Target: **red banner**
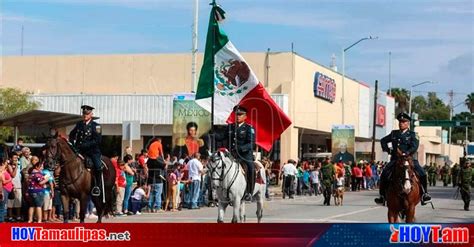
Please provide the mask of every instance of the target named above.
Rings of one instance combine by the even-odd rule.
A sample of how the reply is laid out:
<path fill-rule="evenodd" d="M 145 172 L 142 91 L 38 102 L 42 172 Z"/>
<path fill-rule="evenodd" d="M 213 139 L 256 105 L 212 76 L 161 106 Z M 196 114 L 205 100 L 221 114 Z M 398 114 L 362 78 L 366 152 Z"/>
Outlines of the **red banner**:
<path fill-rule="evenodd" d="M 377 113 L 376 121 L 376 125 L 379 126 L 385 126 L 386 122 L 386 109 L 384 105 L 379 105 L 378 103 L 377 108 L 377 110 L 376 115 Z"/>

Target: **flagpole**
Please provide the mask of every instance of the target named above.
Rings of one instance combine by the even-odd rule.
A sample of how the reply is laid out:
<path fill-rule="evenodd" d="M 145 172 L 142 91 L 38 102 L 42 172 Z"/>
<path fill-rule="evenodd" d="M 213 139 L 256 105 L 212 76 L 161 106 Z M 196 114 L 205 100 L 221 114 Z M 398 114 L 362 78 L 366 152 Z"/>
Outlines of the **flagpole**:
<path fill-rule="evenodd" d="M 214 115 L 214 96 L 215 84 L 214 86 L 215 75 L 213 71 L 212 75 L 212 84 L 211 84 L 213 88 L 212 93 L 213 91 L 211 98 L 211 132 L 212 134 L 211 139 L 212 144 L 211 147 L 211 151 L 213 154 L 216 150 L 215 136 Z M 213 22 L 212 35 L 212 54 L 215 54 L 215 47 L 216 27 L 215 22 Z M 211 12 L 213 13 L 214 12 L 214 8 L 216 5 L 216 1 L 214 0 L 211 2 L 212 8 Z M 215 65 L 215 58 L 214 56 L 212 60 L 213 62 L 213 69 L 214 71 Z M 213 17 L 212 15 L 211 18 L 215 18 L 215 13 Z"/>

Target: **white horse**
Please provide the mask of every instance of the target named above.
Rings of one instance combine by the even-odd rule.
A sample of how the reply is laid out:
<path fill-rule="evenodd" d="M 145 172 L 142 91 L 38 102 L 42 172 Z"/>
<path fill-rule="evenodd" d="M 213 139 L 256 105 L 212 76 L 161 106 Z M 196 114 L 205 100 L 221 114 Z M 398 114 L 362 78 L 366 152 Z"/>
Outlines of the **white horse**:
<path fill-rule="evenodd" d="M 233 214 L 232 223 L 236 223 L 245 222 L 246 218 L 245 213 L 245 203 L 243 199 L 246 188 L 246 178 L 242 169 L 238 163 L 233 159 L 227 150 L 220 150 L 212 155 L 208 166 L 209 170 L 208 171 L 211 177 L 211 186 L 217 192 L 218 204 L 218 215 L 217 222 L 222 224 L 226 208 L 230 203 L 233 207 Z M 263 203 L 265 191 L 265 184 L 256 183 L 253 194 L 256 199 L 257 205 L 257 215 L 258 223 L 260 223 L 263 215 Z M 260 169 L 259 172 L 264 182 L 266 182 L 266 178 L 264 169 Z M 255 164 L 261 166 L 261 163 Z"/>

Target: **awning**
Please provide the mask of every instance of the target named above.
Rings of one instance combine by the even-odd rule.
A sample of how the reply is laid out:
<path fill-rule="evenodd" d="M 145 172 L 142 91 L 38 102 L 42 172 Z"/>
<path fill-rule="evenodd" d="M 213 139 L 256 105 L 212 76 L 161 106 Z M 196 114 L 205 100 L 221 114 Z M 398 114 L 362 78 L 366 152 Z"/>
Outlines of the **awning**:
<path fill-rule="evenodd" d="M 80 115 L 48 111 L 36 110 L 21 113 L 1 119 L 0 120 L 0 126 L 5 127 L 20 127 L 18 128 L 27 127 L 42 127 L 57 128 L 64 127 L 75 124 L 77 122 L 82 120 L 82 116 Z M 94 119 L 98 119 L 96 116 Z"/>

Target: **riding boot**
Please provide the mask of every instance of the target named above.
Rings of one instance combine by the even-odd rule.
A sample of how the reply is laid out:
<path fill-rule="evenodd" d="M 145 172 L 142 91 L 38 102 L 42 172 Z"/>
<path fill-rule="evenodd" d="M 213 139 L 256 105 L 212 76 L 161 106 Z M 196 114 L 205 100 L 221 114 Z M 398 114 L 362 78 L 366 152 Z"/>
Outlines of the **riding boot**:
<path fill-rule="evenodd" d="M 96 170 L 94 174 L 94 186 L 91 191 L 91 195 L 94 196 L 100 196 L 101 192 L 101 188 L 102 174 L 102 170 Z"/>
<path fill-rule="evenodd" d="M 247 177 L 247 181 L 246 192 L 245 199 L 246 201 L 250 201 L 252 200 L 253 190 L 254 192 L 255 183 L 254 179 L 255 171 L 248 171 Z"/>
<path fill-rule="evenodd" d="M 379 197 L 374 199 L 375 203 L 381 205 L 385 205 L 385 186 L 386 188 L 385 182 L 386 184 L 385 179 L 381 178 L 380 180 L 379 193 Z"/>
<path fill-rule="evenodd" d="M 427 176 L 420 176 L 421 187 L 422 191 L 422 200 L 421 204 L 424 205 L 431 201 L 431 197 L 428 193 L 427 186 L 428 188 L 428 185 Z"/>

